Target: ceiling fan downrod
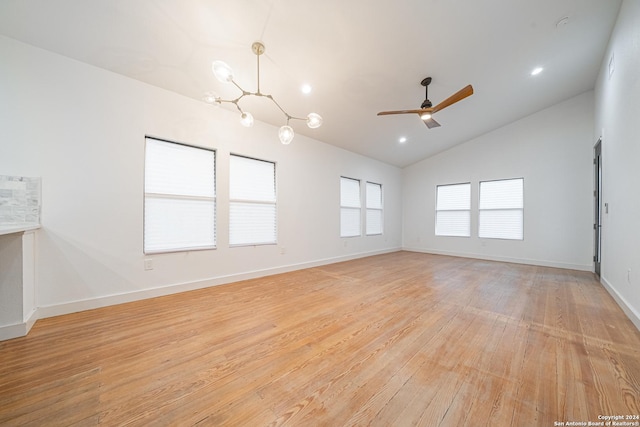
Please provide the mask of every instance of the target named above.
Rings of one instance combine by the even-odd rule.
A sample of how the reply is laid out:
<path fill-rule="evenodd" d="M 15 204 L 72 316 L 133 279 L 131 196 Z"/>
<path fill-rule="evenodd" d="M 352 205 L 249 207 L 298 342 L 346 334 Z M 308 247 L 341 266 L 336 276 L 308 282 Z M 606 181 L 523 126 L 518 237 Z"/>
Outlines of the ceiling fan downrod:
<path fill-rule="evenodd" d="M 427 77 L 421 81 L 421 85 L 425 86 L 425 101 L 421 104 L 421 108 L 423 109 L 432 107 L 432 103 L 431 102 L 428 98 L 428 85 L 431 83 L 432 79 L 431 77 Z"/>

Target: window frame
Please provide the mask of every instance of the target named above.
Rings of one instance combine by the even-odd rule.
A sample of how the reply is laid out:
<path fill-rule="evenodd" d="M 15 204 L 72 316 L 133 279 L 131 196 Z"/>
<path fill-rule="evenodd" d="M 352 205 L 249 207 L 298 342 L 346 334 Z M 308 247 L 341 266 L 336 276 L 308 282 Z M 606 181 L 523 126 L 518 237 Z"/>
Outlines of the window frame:
<path fill-rule="evenodd" d="M 381 184 L 370 181 L 365 181 L 365 235 L 369 236 L 384 235 L 384 200 L 383 185 Z M 368 186 L 370 185 L 379 187 L 380 198 L 379 200 L 380 204 L 379 208 L 369 206 L 369 195 Z M 379 232 L 369 232 L 369 222 L 368 220 L 370 211 L 380 212 L 380 228 Z"/>
<path fill-rule="evenodd" d="M 516 178 L 509 178 L 489 180 L 479 181 L 478 186 L 478 238 L 485 239 L 507 240 L 512 241 L 524 241 L 524 202 L 525 196 L 524 181 L 524 177 L 520 177 Z M 481 208 L 482 204 L 482 184 L 485 183 L 501 182 L 502 181 L 521 181 L 521 200 L 522 202 L 521 207 L 517 208 Z M 522 237 L 518 238 L 487 236 L 481 236 L 482 227 L 481 226 L 481 212 L 491 211 L 495 212 L 500 211 L 521 211 L 520 221 L 521 220 L 520 228 L 521 236 Z"/>
<path fill-rule="evenodd" d="M 229 235 L 229 248 L 240 247 L 257 246 L 278 245 L 278 213 L 277 209 L 278 205 L 277 180 L 277 162 L 258 158 L 241 154 L 234 153 L 230 153 L 229 159 L 229 221 L 228 225 Z M 273 200 L 269 201 L 252 199 L 236 198 L 232 198 L 232 191 L 231 187 L 232 183 L 232 157 L 248 159 L 254 161 L 267 163 L 273 165 Z M 273 241 L 246 242 L 236 243 L 232 243 L 232 206 L 235 204 L 252 204 L 258 206 L 273 206 L 274 214 L 274 224 L 273 222 L 274 237 Z"/>
<path fill-rule="evenodd" d="M 217 249 L 217 212 L 218 206 L 217 193 L 217 150 L 209 147 L 204 147 L 165 139 L 147 135 L 145 135 L 145 145 L 143 175 L 143 230 L 142 243 L 143 253 L 146 255 L 168 253 L 184 252 Z M 213 196 L 199 196 L 169 193 L 164 193 L 147 191 L 147 173 L 148 167 L 147 156 L 149 148 L 149 141 L 154 141 L 166 144 L 171 144 L 192 149 L 205 151 L 211 153 L 213 157 Z M 177 246 L 156 250 L 147 248 L 147 216 L 148 212 L 147 199 L 165 199 L 199 201 L 209 201 L 213 203 L 213 214 L 211 220 L 213 223 L 213 241 L 211 245 L 201 246 Z"/>
<path fill-rule="evenodd" d="M 346 238 L 361 237 L 362 235 L 362 182 L 360 179 L 352 178 L 344 176 L 340 176 L 340 238 Z M 357 182 L 358 186 L 358 201 L 359 207 L 343 205 L 343 190 L 342 186 L 343 180 L 348 180 Z M 343 235 L 343 217 L 342 213 L 346 211 L 357 211 L 358 225 L 358 234 L 353 234 Z"/>
<path fill-rule="evenodd" d="M 463 182 L 447 184 L 437 184 L 435 194 L 435 215 L 434 234 L 438 237 L 457 237 L 470 238 L 472 234 L 471 213 L 471 181 L 467 182 Z M 468 212 L 468 234 L 438 234 L 438 218 L 440 212 L 444 213 L 449 212 Z M 439 209 L 439 188 L 461 186 L 468 186 L 469 197 L 468 200 L 468 208 L 462 209 Z"/>

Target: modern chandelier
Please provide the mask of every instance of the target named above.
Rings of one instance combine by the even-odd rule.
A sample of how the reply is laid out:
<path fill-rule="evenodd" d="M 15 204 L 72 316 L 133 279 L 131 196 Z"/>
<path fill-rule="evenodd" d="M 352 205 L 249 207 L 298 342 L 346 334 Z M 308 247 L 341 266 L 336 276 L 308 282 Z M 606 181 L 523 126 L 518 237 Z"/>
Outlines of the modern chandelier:
<path fill-rule="evenodd" d="M 238 102 L 246 96 L 250 96 L 265 97 L 271 100 L 286 117 L 286 125 L 281 126 L 278 133 L 280 141 L 285 145 L 290 143 L 294 136 L 293 128 L 289 126 L 289 120 L 304 120 L 309 128 L 314 129 L 320 127 L 323 121 L 322 117 L 316 113 L 311 113 L 305 118 L 293 116 L 287 113 L 270 94 L 265 94 L 260 91 L 260 56 L 265 52 L 265 45 L 261 42 L 257 41 L 252 44 L 252 50 L 257 58 L 257 92 L 252 92 L 246 91 L 235 82 L 233 72 L 230 66 L 222 61 L 217 60 L 212 63 L 212 70 L 217 79 L 224 83 L 231 83 L 237 87 L 242 93 L 238 98 L 228 100 L 222 99 L 213 92 L 207 92 L 202 100 L 213 105 L 219 105 L 223 103 L 233 103 L 241 114 L 240 123 L 246 127 L 252 127 L 254 120 L 252 114 L 242 110 Z"/>

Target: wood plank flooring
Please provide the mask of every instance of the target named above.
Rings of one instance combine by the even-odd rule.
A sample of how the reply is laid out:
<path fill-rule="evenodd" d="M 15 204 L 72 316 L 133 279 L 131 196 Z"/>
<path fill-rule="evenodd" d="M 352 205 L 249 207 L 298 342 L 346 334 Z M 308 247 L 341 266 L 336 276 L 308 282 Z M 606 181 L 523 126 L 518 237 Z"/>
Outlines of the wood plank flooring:
<path fill-rule="evenodd" d="M 399 252 L 37 321 L 29 336 L 0 343 L 0 425 L 265 426 L 472 426 L 556 426 L 569 421 L 598 422 L 601 415 L 640 415 L 640 333 L 590 273 L 406 252 Z"/>

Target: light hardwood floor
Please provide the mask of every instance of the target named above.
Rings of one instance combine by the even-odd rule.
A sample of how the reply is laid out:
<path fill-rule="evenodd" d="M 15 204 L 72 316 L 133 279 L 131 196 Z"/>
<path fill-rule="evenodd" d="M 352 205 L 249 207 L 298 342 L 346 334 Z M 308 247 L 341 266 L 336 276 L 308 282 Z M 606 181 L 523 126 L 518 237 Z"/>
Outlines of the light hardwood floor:
<path fill-rule="evenodd" d="M 399 252 L 37 321 L 29 336 L 0 343 L 0 425 L 88 425 L 340 426 L 361 425 L 392 426 L 553 426 L 566 421 L 597 422 L 600 415 L 640 415 L 640 334 L 591 273 L 405 252 Z"/>

